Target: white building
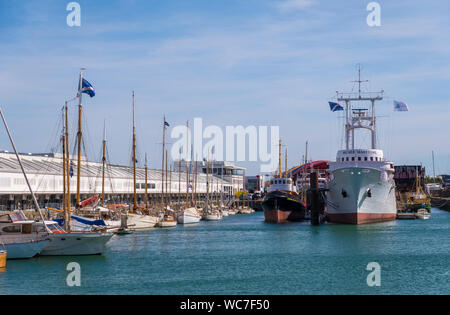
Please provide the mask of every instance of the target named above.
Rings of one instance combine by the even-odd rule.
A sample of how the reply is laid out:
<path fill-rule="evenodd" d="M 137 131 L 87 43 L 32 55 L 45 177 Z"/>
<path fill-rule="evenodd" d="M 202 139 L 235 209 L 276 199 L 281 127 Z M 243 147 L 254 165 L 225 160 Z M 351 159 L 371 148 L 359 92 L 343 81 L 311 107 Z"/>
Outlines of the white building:
<path fill-rule="evenodd" d="M 62 154 L 56 153 L 48 154 L 21 154 L 21 159 L 31 185 L 41 205 L 58 206 L 63 200 L 63 165 Z M 23 175 L 15 155 L 4 150 L 0 155 L 0 210 L 7 210 L 32 208 L 32 200 Z M 133 169 L 127 166 L 113 165 L 107 165 L 105 184 L 105 200 L 116 203 L 131 201 L 133 197 Z M 83 159 L 81 166 L 81 186 L 80 190 L 81 200 L 102 192 L 102 164 L 98 162 L 89 162 Z M 164 190 L 174 200 L 184 198 L 186 191 L 186 172 L 168 171 L 167 176 L 168 183 Z M 236 180 L 232 174 L 223 178 L 216 176 L 210 177 L 211 185 L 210 193 L 218 193 L 222 191 L 227 195 L 242 188 L 242 181 Z M 147 184 L 150 202 L 160 200 L 162 189 L 162 177 L 161 170 L 149 169 Z M 141 203 L 145 198 L 145 169 L 137 168 L 137 189 L 138 199 Z M 73 173 L 70 183 L 71 199 L 75 205 L 77 173 L 76 158 L 72 157 L 71 162 Z M 196 191 L 200 198 L 207 193 L 206 174 L 198 173 Z M 194 189 L 193 176 L 190 175 L 190 193 Z"/>

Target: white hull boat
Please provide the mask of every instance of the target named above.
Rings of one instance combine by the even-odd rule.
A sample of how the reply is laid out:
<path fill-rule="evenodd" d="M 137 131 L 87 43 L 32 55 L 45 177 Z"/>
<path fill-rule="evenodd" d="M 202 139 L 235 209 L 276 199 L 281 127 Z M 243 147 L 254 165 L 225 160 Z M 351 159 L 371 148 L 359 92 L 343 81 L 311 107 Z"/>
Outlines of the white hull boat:
<path fill-rule="evenodd" d="M 197 212 L 195 208 L 188 208 L 185 210 L 181 211 L 178 215 L 177 220 L 179 224 L 189 224 L 198 223 L 201 219 L 201 217 Z"/>
<path fill-rule="evenodd" d="M 328 163 L 328 170 L 330 178 L 329 189 L 327 196 L 327 217 L 330 222 L 348 224 L 362 224 L 396 220 L 397 214 L 395 195 L 394 168 L 393 163 L 385 159 L 383 151 L 377 148 L 375 102 L 383 100 L 383 91 L 376 93 L 361 93 L 361 83 L 367 81 L 360 81 L 360 68 L 358 74 L 359 93 L 337 93 L 337 101 L 345 103 L 345 108 L 337 103 L 330 102 L 330 109 L 340 106 L 341 110 L 345 110 L 345 134 L 346 144 L 345 149 L 337 151 L 336 161 Z M 370 130 L 371 140 L 371 147 L 367 149 L 355 148 L 355 131 L 360 130 Z M 358 104 L 353 105 L 353 101 Z"/>
<path fill-rule="evenodd" d="M 2 239 L 4 245 L 7 252 L 7 259 L 24 259 L 31 258 L 39 254 L 43 249 L 45 247 L 49 244 L 50 240 L 47 238 L 42 238 L 38 239 L 34 238 L 29 240 L 18 240 L 11 242 L 7 243 Z"/>
<path fill-rule="evenodd" d="M 419 209 L 415 215 L 415 216 L 417 219 L 426 220 L 430 219 L 431 215 L 426 209 Z"/>
<path fill-rule="evenodd" d="M 72 232 L 70 233 L 60 233 L 50 234 L 50 243 L 41 251 L 40 255 L 45 256 L 52 256 L 99 255 L 103 253 L 107 243 L 113 235 L 112 233 L 84 232 Z"/>
<path fill-rule="evenodd" d="M 229 216 L 229 211 L 227 210 L 222 210 L 221 212 L 223 217 L 225 217 Z"/>
<path fill-rule="evenodd" d="M 159 220 L 158 217 L 151 216 L 147 215 L 141 215 L 128 213 L 127 226 L 135 230 L 142 230 L 154 228 L 156 224 L 157 224 Z"/>
<path fill-rule="evenodd" d="M 218 221 L 222 219 L 222 215 L 219 213 L 213 212 L 215 213 L 206 213 L 203 218 L 206 221 Z"/>

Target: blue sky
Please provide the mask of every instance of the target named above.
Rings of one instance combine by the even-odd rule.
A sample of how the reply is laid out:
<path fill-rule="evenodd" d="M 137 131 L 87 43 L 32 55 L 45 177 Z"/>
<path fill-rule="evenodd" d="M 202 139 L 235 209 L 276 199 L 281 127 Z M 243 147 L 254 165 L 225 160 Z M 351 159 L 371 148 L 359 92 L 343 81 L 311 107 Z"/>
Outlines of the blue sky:
<path fill-rule="evenodd" d="M 370 90 L 386 90 L 386 99 L 379 104 L 379 145 L 395 164 L 423 163 L 431 171 L 431 150 L 435 151 L 437 173 L 450 173 L 450 148 L 449 144 L 450 22 L 446 14 L 450 9 L 449 1 L 381 1 L 381 27 L 369 27 L 366 23 L 368 1 L 358 0 L 335 1 L 313 0 L 171 0 L 159 1 L 151 0 L 81 1 L 81 27 L 68 27 L 66 21 L 68 1 L 57 0 L 23 1 L 6 1 L 0 0 L 0 102 L 21 152 L 42 152 L 54 149 L 58 141 L 60 106 L 75 93 L 79 68 L 86 67 L 86 77 L 95 87 L 97 96 L 84 102 L 85 117 L 87 121 L 86 138 L 88 157 L 93 160 L 99 158 L 104 119 L 107 124 L 111 162 L 130 165 L 131 91 L 135 89 L 139 154 L 149 153 L 150 167 L 160 167 L 161 120 L 164 114 L 172 125 L 182 124 L 196 117 L 202 117 L 205 125 L 279 125 L 282 139 L 287 144 L 290 166 L 298 163 L 304 153 L 304 144 L 308 139 L 312 159 L 333 159 L 342 142 L 342 130 L 338 115 L 329 112 L 327 102 L 332 99 L 336 90 L 350 90 L 356 74 L 356 63 L 363 64 L 363 78 L 370 79 Z M 392 99 L 406 101 L 410 107 L 410 113 L 392 113 Z M 258 164 L 243 163 L 250 174 L 258 170 Z M 0 148 L 11 149 L 5 134 L 0 139 Z M 75 123 L 75 103 L 71 107 L 71 126 Z M 368 137 L 362 138 L 361 145 L 369 144 Z"/>

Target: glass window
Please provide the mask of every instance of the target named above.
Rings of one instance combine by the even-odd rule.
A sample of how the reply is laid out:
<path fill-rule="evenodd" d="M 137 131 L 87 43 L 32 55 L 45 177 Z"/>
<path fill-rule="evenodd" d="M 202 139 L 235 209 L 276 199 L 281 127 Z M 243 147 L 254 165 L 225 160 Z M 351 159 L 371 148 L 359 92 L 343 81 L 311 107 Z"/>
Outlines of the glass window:
<path fill-rule="evenodd" d="M 355 161 L 355 157 L 352 157 L 352 161 Z"/>
<path fill-rule="evenodd" d="M 370 157 L 370 160 L 373 161 L 373 157 Z"/>
<path fill-rule="evenodd" d="M 368 161 L 368 157 L 365 157 L 364 160 L 367 161 Z"/>
<path fill-rule="evenodd" d="M 349 157 L 346 157 L 346 161 L 349 161 Z"/>
<path fill-rule="evenodd" d="M 358 161 L 361 161 L 361 157 L 358 157 Z"/>
<path fill-rule="evenodd" d="M 20 225 L 11 225 L 4 227 L 2 230 L 2 232 L 7 233 L 19 233 L 21 232 L 21 228 Z"/>

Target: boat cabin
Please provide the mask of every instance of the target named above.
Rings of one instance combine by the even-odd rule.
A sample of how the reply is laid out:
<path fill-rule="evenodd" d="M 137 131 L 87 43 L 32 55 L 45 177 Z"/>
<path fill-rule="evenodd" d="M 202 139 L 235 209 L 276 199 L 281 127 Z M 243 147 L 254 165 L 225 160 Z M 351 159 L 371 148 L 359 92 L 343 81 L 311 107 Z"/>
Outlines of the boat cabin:
<path fill-rule="evenodd" d="M 384 162 L 385 160 L 384 155 L 382 150 L 372 149 L 355 149 L 353 150 L 339 150 L 337 154 L 336 161 L 342 163 L 348 162 L 352 163 L 377 162 Z"/>
<path fill-rule="evenodd" d="M 40 222 L 29 220 L 20 212 L 15 212 L 2 215 L 0 215 L 0 235 L 9 235 L 28 234 L 32 234 L 47 233 L 44 225 Z M 46 221 L 46 224 L 52 233 L 63 233 L 64 231 L 59 227 L 57 222 L 53 221 Z"/>
<path fill-rule="evenodd" d="M 296 186 L 294 182 L 291 178 L 272 178 L 270 181 L 270 186 L 269 186 L 267 191 L 269 192 L 274 191 L 283 191 L 296 192 Z"/>

